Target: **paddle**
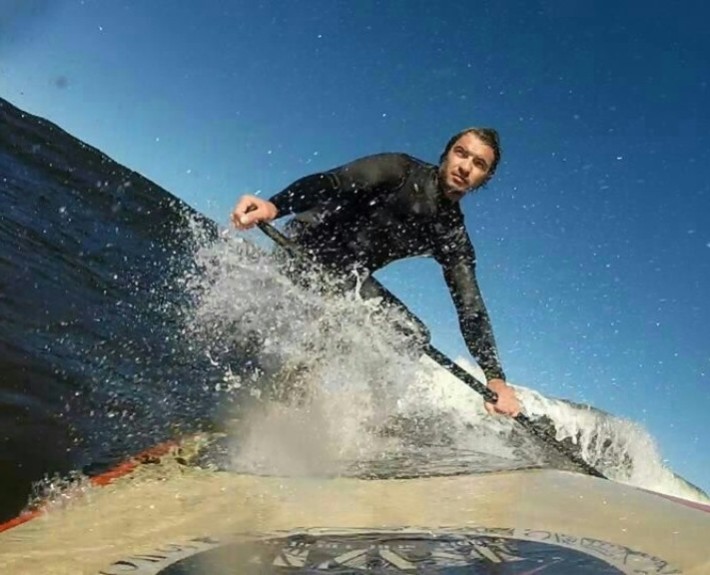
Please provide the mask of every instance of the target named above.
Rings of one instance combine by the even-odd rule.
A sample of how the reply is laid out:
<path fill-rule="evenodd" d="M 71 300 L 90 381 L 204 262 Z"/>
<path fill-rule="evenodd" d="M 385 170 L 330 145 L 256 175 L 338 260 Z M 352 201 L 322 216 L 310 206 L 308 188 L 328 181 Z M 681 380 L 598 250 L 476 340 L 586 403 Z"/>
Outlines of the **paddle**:
<path fill-rule="evenodd" d="M 556 439 L 549 431 L 538 426 L 524 414 L 519 414 L 514 419 L 528 431 L 561 453 L 589 475 L 606 479 L 605 475 L 592 466 L 567 446 Z M 486 402 L 493 403 L 497 402 L 497 394 L 491 390 L 474 376 L 462 368 L 431 344 L 427 343 L 423 348 L 424 353 L 483 397 Z M 291 256 L 301 260 L 311 259 L 299 247 L 271 225 L 259 222 L 258 227 L 275 243 L 289 252 Z M 367 278 L 378 294 L 385 301 L 399 307 L 410 317 L 415 317 L 402 302 L 373 277 Z"/>

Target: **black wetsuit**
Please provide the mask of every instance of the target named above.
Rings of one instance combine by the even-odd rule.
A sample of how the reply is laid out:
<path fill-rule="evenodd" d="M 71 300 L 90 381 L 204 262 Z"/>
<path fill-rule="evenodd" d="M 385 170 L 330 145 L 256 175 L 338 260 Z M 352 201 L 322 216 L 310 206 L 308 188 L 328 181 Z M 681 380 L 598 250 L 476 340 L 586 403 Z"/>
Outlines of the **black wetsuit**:
<path fill-rule="evenodd" d="M 447 198 L 439 187 L 438 167 L 404 154 L 381 154 L 363 158 L 341 167 L 302 178 L 271 198 L 277 208 L 279 217 L 289 214 L 297 214 L 289 226 L 293 239 L 308 250 L 315 259 L 326 266 L 347 272 L 355 268 L 372 272 L 395 260 L 415 256 L 432 255 L 441 266 L 457 311 L 464 340 L 488 378 L 505 378 L 498 357 L 489 318 L 475 276 L 475 253 L 465 228 L 463 216 L 459 204 Z"/>

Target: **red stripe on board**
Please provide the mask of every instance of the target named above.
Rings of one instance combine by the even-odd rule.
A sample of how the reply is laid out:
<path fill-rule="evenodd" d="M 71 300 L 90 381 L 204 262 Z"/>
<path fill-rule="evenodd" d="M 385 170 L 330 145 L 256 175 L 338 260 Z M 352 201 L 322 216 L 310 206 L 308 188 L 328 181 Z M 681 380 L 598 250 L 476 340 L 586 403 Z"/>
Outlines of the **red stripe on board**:
<path fill-rule="evenodd" d="M 699 510 L 710 513 L 710 505 L 698 502 L 688 500 L 678 497 L 664 494 L 648 490 L 643 490 L 655 494 L 679 504 Z"/>
<path fill-rule="evenodd" d="M 136 469 L 139 465 L 152 462 L 156 459 L 168 453 L 173 447 L 177 446 L 177 441 L 167 441 L 151 448 L 145 450 L 105 472 L 89 478 L 90 484 L 99 487 L 107 485 L 119 478 L 127 475 Z M 37 509 L 24 512 L 12 519 L 0 524 L 0 533 L 27 522 L 41 515 L 45 512 L 45 506 L 41 506 Z"/>

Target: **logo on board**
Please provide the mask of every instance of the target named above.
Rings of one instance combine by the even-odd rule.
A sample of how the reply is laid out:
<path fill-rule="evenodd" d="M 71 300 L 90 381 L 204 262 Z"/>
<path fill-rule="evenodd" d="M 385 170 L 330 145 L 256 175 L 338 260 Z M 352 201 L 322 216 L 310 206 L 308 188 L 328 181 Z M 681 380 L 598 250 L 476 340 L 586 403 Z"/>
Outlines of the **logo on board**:
<path fill-rule="evenodd" d="M 325 573 L 343 574 L 370 573 L 381 575 L 408 575 L 440 573 L 454 575 L 568 575 L 572 573 L 586 573 L 590 575 L 627 575 L 640 573 L 662 575 L 681 573 L 661 559 L 621 546 L 591 538 L 575 537 L 550 532 L 509 528 L 474 528 L 474 529 L 431 532 L 401 531 L 380 532 L 367 530 L 347 531 L 310 530 L 279 537 L 241 536 L 229 539 L 197 538 L 184 543 L 166 545 L 150 553 L 125 558 L 100 571 L 99 575 L 189 575 L 193 574 L 228 575 L 247 573 L 295 575 Z"/>

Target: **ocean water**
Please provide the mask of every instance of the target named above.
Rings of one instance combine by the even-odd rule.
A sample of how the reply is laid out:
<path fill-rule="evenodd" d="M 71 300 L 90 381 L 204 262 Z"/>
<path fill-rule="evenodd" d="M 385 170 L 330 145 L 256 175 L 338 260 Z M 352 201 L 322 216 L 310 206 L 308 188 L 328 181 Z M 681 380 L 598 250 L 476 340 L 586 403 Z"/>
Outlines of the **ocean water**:
<path fill-rule="evenodd" d="M 27 114 L 0 99 L 0 428 L 0 519 L 15 515 L 36 492 L 102 470 L 128 455 L 167 439 L 206 431 L 211 438 L 195 454 L 194 463 L 252 473 L 381 476 L 407 476 L 470 473 L 529 467 L 575 468 L 506 419 L 486 417 L 480 398 L 447 372 L 420 354 L 392 323 L 404 318 L 372 301 L 362 301 L 355 291 L 338 297 L 291 283 L 262 236 L 224 231 L 161 188 L 46 121 Z M 640 426 L 591 408 L 541 396 L 519 385 L 526 411 L 613 480 L 702 502 L 709 499 L 663 464 L 652 437 Z"/>

